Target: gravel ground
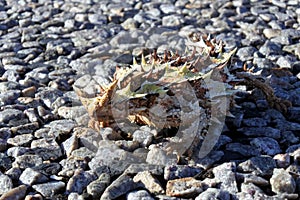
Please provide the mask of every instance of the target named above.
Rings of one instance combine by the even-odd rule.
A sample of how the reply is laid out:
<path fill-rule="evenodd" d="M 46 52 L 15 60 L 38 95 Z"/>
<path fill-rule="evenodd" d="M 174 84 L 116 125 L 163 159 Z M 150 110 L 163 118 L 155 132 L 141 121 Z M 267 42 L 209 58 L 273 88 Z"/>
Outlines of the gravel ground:
<path fill-rule="evenodd" d="M 144 200 L 159 199 L 163 200 L 188 199 L 204 200 L 209 199 L 299 199 L 300 189 L 300 45 L 300 2 L 296 0 L 275 0 L 269 1 L 247 0 L 222 1 L 172 0 L 137 1 L 75 0 L 1 0 L 0 5 L 0 145 L 0 200 L 33 199 L 117 199 Z M 232 109 L 235 118 L 229 117 L 223 132 L 216 146 L 208 156 L 194 163 L 178 164 L 176 158 L 168 156 L 150 145 L 154 130 L 146 127 L 141 128 L 134 141 L 119 140 L 112 144 L 112 138 L 117 137 L 108 127 L 99 133 L 87 127 L 88 116 L 73 89 L 73 84 L 88 86 L 90 94 L 95 92 L 97 80 L 109 81 L 116 65 L 126 65 L 132 63 L 132 55 L 139 56 L 149 48 L 183 50 L 186 36 L 194 31 L 209 33 L 225 42 L 228 48 L 238 47 L 234 62 L 237 67 L 244 66 L 264 78 L 273 88 L 278 97 L 291 101 L 292 105 L 285 114 L 270 108 L 260 89 L 247 89 L 238 93 L 237 104 L 241 107 Z"/>

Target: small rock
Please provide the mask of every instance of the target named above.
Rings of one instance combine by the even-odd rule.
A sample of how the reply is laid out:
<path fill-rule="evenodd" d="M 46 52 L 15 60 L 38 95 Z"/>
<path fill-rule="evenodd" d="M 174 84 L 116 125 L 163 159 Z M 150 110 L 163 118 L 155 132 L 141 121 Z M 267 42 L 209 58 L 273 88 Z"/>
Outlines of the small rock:
<path fill-rule="evenodd" d="M 54 181 L 50 182 L 41 184 L 33 185 L 32 188 L 43 195 L 43 197 L 51 197 L 56 194 L 57 194 L 62 191 L 65 187 L 65 183 L 61 181 Z"/>
<path fill-rule="evenodd" d="M 281 30 L 279 29 L 271 29 L 267 28 L 263 30 L 263 34 L 264 34 L 266 38 L 270 39 L 278 36 L 281 34 Z"/>
<path fill-rule="evenodd" d="M 230 197 L 230 193 L 228 193 L 228 192 L 221 189 L 213 188 L 209 188 L 203 192 L 196 197 L 195 200 L 208 200 L 217 199 L 228 200 L 232 199 Z"/>
<path fill-rule="evenodd" d="M 203 169 L 199 167 L 195 166 L 181 165 L 169 165 L 171 166 L 166 166 L 164 169 L 164 179 L 167 180 L 171 180 L 181 178 L 189 177 L 193 177 L 203 171 Z"/>
<path fill-rule="evenodd" d="M 24 118 L 24 115 L 22 111 L 15 109 L 6 109 L 2 111 L 0 111 L 0 123 L 3 122 L 1 123 L 9 124 L 9 121 L 16 120 L 16 119 L 20 119 Z"/>
<path fill-rule="evenodd" d="M 255 51 L 256 53 L 257 49 L 253 47 L 242 47 L 244 48 L 240 48 L 237 52 L 237 55 L 240 59 L 241 61 L 245 61 L 253 59 L 253 55 Z"/>
<path fill-rule="evenodd" d="M 260 155 L 260 151 L 255 147 L 249 145 L 245 145 L 240 143 L 230 143 L 226 145 L 226 150 L 238 153 L 246 157 L 255 156 L 256 156 Z"/>
<path fill-rule="evenodd" d="M 181 16 L 175 15 L 166 15 L 168 16 L 164 16 L 162 19 L 162 24 L 163 26 L 172 27 L 179 27 L 183 22 L 183 18 Z"/>
<path fill-rule="evenodd" d="M 63 149 L 67 156 L 68 158 L 71 155 L 72 151 L 78 148 L 78 139 L 76 135 L 74 135 L 72 136 L 62 143 L 62 145 Z"/>
<path fill-rule="evenodd" d="M 273 158 L 275 161 L 277 165 L 277 167 L 281 168 L 285 168 L 289 166 L 290 164 L 290 155 L 288 154 L 278 154 L 273 157 Z"/>
<path fill-rule="evenodd" d="M 267 126 L 268 123 L 267 120 L 260 118 L 246 118 L 248 119 L 243 119 L 242 123 L 246 126 L 251 127 L 262 127 Z"/>
<path fill-rule="evenodd" d="M 174 154 L 168 154 L 167 156 L 167 153 L 161 149 L 154 147 L 152 148 L 151 148 L 147 155 L 146 162 L 150 164 L 163 165 L 168 165 L 177 164 L 177 156 Z"/>
<path fill-rule="evenodd" d="M 263 194 L 262 188 L 261 190 L 259 187 L 252 183 L 242 183 L 241 186 L 241 192 L 248 193 L 252 196 L 253 196 L 253 198 L 256 196 L 258 196 L 258 194 Z"/>
<path fill-rule="evenodd" d="M 33 137 L 33 135 L 31 134 L 24 134 L 20 135 L 16 135 L 15 137 L 11 138 L 10 137 L 7 141 L 7 143 L 15 146 L 20 146 L 27 145 L 32 141 Z"/>
<path fill-rule="evenodd" d="M 124 173 L 129 174 L 136 174 L 140 172 L 147 171 L 154 175 L 162 175 L 164 173 L 163 168 L 163 167 L 159 165 L 143 164 L 131 164 L 125 171 Z"/>
<path fill-rule="evenodd" d="M 268 186 L 269 184 L 268 180 L 265 179 L 259 176 L 251 174 L 237 173 L 236 176 L 239 181 L 241 180 L 244 183 L 252 183 L 258 186 Z"/>
<path fill-rule="evenodd" d="M 149 132 L 140 130 L 138 130 L 133 133 L 133 141 L 136 141 L 140 143 L 142 147 L 148 147 L 151 143 L 153 139 L 153 134 Z"/>
<path fill-rule="evenodd" d="M 90 159 L 90 161 L 93 157 L 94 159 L 95 153 L 91 151 L 87 148 L 85 147 L 81 147 L 78 149 L 74 150 L 71 154 L 71 156 L 82 159 Z"/>
<path fill-rule="evenodd" d="M 203 191 L 202 185 L 201 181 L 199 181 L 191 177 L 187 177 L 189 178 L 184 178 L 172 180 L 169 180 L 167 183 L 166 190 L 166 194 L 169 196 L 179 197 L 184 198 L 188 198 L 195 197 L 200 193 Z"/>
<path fill-rule="evenodd" d="M 69 180 L 67 184 L 66 191 L 70 193 L 75 192 L 81 194 L 83 191 L 88 185 L 91 182 L 96 178 L 94 174 L 92 174 L 89 172 L 84 171 L 81 169 L 77 169 L 79 170 L 75 170 L 75 172 L 73 176 Z"/>
<path fill-rule="evenodd" d="M 140 145 L 139 142 L 135 141 L 119 140 L 118 140 L 114 142 L 116 143 L 115 144 L 122 149 L 126 151 L 132 152 L 138 148 L 139 148 Z"/>
<path fill-rule="evenodd" d="M 197 160 L 197 162 L 199 165 L 200 166 L 204 168 L 204 169 L 208 169 L 209 168 L 215 163 L 221 159 L 224 155 L 224 152 L 222 151 L 211 151 L 208 155 L 201 159 Z"/>
<path fill-rule="evenodd" d="M 0 171 L 0 195 L 4 194 L 11 190 L 13 188 L 13 184 L 11 178 L 8 176 L 4 174 L 3 175 Z"/>
<path fill-rule="evenodd" d="M 67 120 L 61 119 L 63 120 L 57 120 L 53 121 L 46 125 L 44 126 L 50 128 L 50 133 L 53 133 L 54 136 L 64 135 L 65 134 L 69 134 L 71 131 L 76 125 L 77 124 L 73 121 L 71 120 Z"/>
<path fill-rule="evenodd" d="M 99 143 L 99 147 L 100 146 L 94 158 L 89 162 L 89 166 L 92 170 L 96 171 L 97 168 L 101 166 L 109 166 L 111 169 L 111 173 L 116 174 L 114 175 L 121 174 L 130 164 L 137 163 L 142 163 L 143 161 L 138 157 L 129 152 L 127 152 L 121 149 L 116 145 L 109 141 L 102 141 Z M 98 164 L 101 163 L 101 165 Z"/>
<path fill-rule="evenodd" d="M 22 169 L 28 168 L 40 165 L 41 163 L 42 165 L 42 158 L 40 156 L 36 155 L 20 155 L 22 156 L 17 156 L 15 160 L 12 164 L 13 167 L 18 167 Z"/>
<path fill-rule="evenodd" d="M 137 20 L 136 22 L 133 18 L 129 18 L 125 20 L 121 25 L 125 30 L 128 30 L 137 28 L 138 25 Z"/>
<path fill-rule="evenodd" d="M 276 162 L 271 157 L 267 156 L 259 156 L 257 157 L 253 157 L 246 161 L 239 164 L 237 168 L 239 170 L 243 172 L 250 172 L 256 175 L 262 176 L 271 175 L 273 171 L 273 170 L 276 166 Z"/>
<path fill-rule="evenodd" d="M 43 200 L 43 198 L 41 194 L 36 194 L 32 195 L 26 195 L 25 200 Z"/>
<path fill-rule="evenodd" d="M 266 56 L 267 57 L 271 55 L 278 55 L 278 54 L 280 55 L 281 50 L 281 46 L 275 43 L 268 40 L 264 43 L 264 45 L 260 47 L 259 52 Z"/>
<path fill-rule="evenodd" d="M 153 196 L 152 198 L 151 195 L 145 190 L 137 190 L 139 191 L 134 191 L 130 192 L 126 195 L 126 199 L 129 200 L 154 200 Z"/>
<path fill-rule="evenodd" d="M 241 132 L 241 133 L 247 136 L 254 137 L 260 137 L 265 136 L 263 137 L 268 137 L 276 139 L 279 139 L 281 136 L 280 131 L 281 130 L 270 127 L 244 127 L 237 130 Z"/>
<path fill-rule="evenodd" d="M 279 169 L 275 168 L 273 172 L 273 174 L 270 180 L 272 191 L 276 193 L 277 194 L 286 193 L 291 194 L 295 192 L 296 184 L 292 176 L 287 172 L 283 169 Z"/>
<path fill-rule="evenodd" d="M 289 56 L 280 56 L 276 63 L 280 68 L 285 68 L 292 69 L 293 64 L 295 61 L 296 60 Z"/>
<path fill-rule="evenodd" d="M 91 195 L 94 199 L 98 198 L 99 199 L 102 194 L 109 184 L 110 182 L 110 178 L 109 174 L 105 173 L 102 173 L 97 180 L 91 182 L 87 187 L 87 193 Z"/>
<path fill-rule="evenodd" d="M 39 172 L 34 170 L 31 168 L 26 168 L 21 175 L 19 179 L 22 183 L 26 185 L 30 185 L 31 186 L 33 184 L 38 183 L 42 183 L 47 181 L 48 179 L 47 177 Z"/>
<path fill-rule="evenodd" d="M 94 130 L 90 128 L 76 128 L 75 127 L 73 135 L 75 133 L 79 140 L 79 143 L 80 145 L 85 147 L 94 152 L 97 152 L 99 143 L 102 138 L 100 134 Z"/>
<path fill-rule="evenodd" d="M 43 160 L 55 160 L 62 156 L 62 151 L 60 147 L 56 141 L 52 139 L 48 140 L 49 139 L 38 139 L 40 140 L 36 140 L 32 141 L 31 145 L 31 149 L 34 149 L 34 151 L 36 154 L 41 156 Z"/>
<path fill-rule="evenodd" d="M 275 139 L 266 137 L 257 137 L 250 141 L 250 144 L 254 146 L 260 151 L 264 154 L 269 155 L 274 155 L 280 153 L 281 153 L 281 151 L 280 147 L 278 143 Z"/>
<path fill-rule="evenodd" d="M 141 186 L 148 190 L 149 191 L 154 194 L 164 194 L 165 192 L 160 183 L 150 172 L 146 171 L 142 172 L 139 172 L 133 179 L 133 181 L 137 183 L 141 183 Z"/>
<path fill-rule="evenodd" d="M 20 176 L 22 172 L 21 169 L 13 167 L 14 168 L 9 168 L 11 169 L 7 170 L 5 174 L 9 176 L 13 181 L 18 181 Z"/>
<path fill-rule="evenodd" d="M 3 194 L 2 195 L 0 198 L 0 200 L 20 200 L 24 199 L 24 198 L 26 194 L 27 188 L 25 185 L 21 185 L 17 187 L 10 190 Z"/>
<path fill-rule="evenodd" d="M 235 174 L 236 167 L 235 163 L 231 162 L 229 163 L 225 163 L 213 168 L 213 172 L 217 181 L 221 183 L 220 189 L 228 191 L 228 192 L 233 194 L 238 192 L 237 184 Z"/>
<path fill-rule="evenodd" d="M 68 200 L 85 200 L 84 196 L 74 192 L 72 194 L 71 192 L 68 196 Z"/>
<path fill-rule="evenodd" d="M 115 199 L 123 195 L 132 190 L 136 189 L 138 186 L 133 180 L 131 177 L 125 174 L 123 174 L 120 176 L 107 187 L 104 192 L 100 199 L 100 200 L 104 200 Z"/>

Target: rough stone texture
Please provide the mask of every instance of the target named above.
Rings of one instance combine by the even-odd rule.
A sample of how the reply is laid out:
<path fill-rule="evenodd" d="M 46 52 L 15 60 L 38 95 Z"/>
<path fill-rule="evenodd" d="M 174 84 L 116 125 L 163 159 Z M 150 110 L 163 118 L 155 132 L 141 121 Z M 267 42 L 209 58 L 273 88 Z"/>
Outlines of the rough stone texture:
<path fill-rule="evenodd" d="M 26 194 L 27 188 L 25 185 L 21 185 L 17 187 L 10 190 L 3 194 L 2 195 L 0 198 L 0 200 L 20 200 L 24 199 L 24 198 Z"/>
<path fill-rule="evenodd" d="M 115 199 L 120 196 L 125 194 L 130 191 L 136 189 L 138 186 L 133 180 L 130 176 L 123 174 L 120 176 L 107 187 L 104 192 L 100 199 L 102 200 Z"/>
<path fill-rule="evenodd" d="M 293 178 L 288 172 L 283 169 L 279 169 L 275 168 L 273 171 L 273 174 L 270 180 L 272 191 L 278 194 L 283 193 L 290 193 L 288 194 L 294 193 L 296 188 L 296 184 Z"/>
<path fill-rule="evenodd" d="M 186 198 L 195 197 L 200 193 L 203 191 L 202 185 L 201 181 L 199 181 L 191 177 L 187 177 L 189 178 L 185 178 L 170 180 L 167 183 L 166 190 L 166 194 L 169 196 Z"/>
<path fill-rule="evenodd" d="M 217 199 L 228 200 L 232 199 L 230 197 L 230 193 L 226 191 L 220 189 L 214 188 L 209 188 L 203 192 L 196 197 L 195 200 L 200 200 Z"/>
<path fill-rule="evenodd" d="M 97 198 L 99 199 L 107 186 L 109 185 L 110 181 L 110 175 L 106 173 L 102 173 L 97 180 L 91 182 L 87 187 L 87 193 L 91 195 L 93 198 Z"/>
<path fill-rule="evenodd" d="M 42 183 L 47 181 L 48 179 L 45 175 L 41 174 L 41 173 L 30 168 L 26 168 L 21 175 L 19 179 L 22 183 L 26 185 L 30 185 L 30 186 L 37 183 Z"/>
<path fill-rule="evenodd" d="M 253 174 L 262 176 L 271 175 L 273 171 L 274 168 L 276 168 L 276 163 L 271 157 L 267 156 L 261 156 L 257 157 L 254 157 L 246 161 L 239 164 L 237 168 L 237 169 L 242 171 L 245 172 L 252 172 Z"/>
<path fill-rule="evenodd" d="M 213 171 L 216 180 L 221 183 L 220 189 L 228 191 L 228 192 L 233 194 L 237 192 L 238 192 L 237 184 L 235 175 L 236 167 L 235 163 L 225 163 L 221 165 L 214 168 Z"/>
<path fill-rule="evenodd" d="M 135 177 L 134 175 L 133 181 L 137 183 L 141 183 L 142 186 L 146 189 L 152 193 L 156 195 L 159 194 L 164 194 L 165 192 L 161 185 L 161 183 L 153 176 L 152 175 L 149 171 L 145 171 L 143 172 L 139 172 Z"/>
<path fill-rule="evenodd" d="M 74 192 L 77 193 L 81 194 L 83 191 L 88 185 L 91 182 L 96 179 L 95 175 L 89 172 L 78 169 L 78 170 L 75 171 L 74 174 L 68 182 L 66 188 L 67 192 L 70 193 Z"/>
<path fill-rule="evenodd" d="M 43 197 L 50 197 L 58 193 L 64 189 L 65 185 L 65 183 L 61 181 L 51 181 L 46 183 L 33 185 L 32 188 L 43 195 Z"/>
<path fill-rule="evenodd" d="M 0 171 L 0 195 L 5 193 L 7 192 L 13 188 L 13 185 L 12 181 L 10 177 L 4 174 L 3 175 Z"/>
<path fill-rule="evenodd" d="M 166 166 L 164 169 L 164 179 L 167 180 L 171 180 L 175 179 L 188 177 L 192 177 L 202 172 L 203 169 L 199 167 L 196 167 L 184 165 L 169 165 L 171 166 Z"/>
<path fill-rule="evenodd" d="M 145 190 L 137 190 L 139 191 L 134 191 L 130 192 L 126 195 L 126 199 L 129 200 L 154 200 L 153 196 L 152 198 L 151 195 Z"/>

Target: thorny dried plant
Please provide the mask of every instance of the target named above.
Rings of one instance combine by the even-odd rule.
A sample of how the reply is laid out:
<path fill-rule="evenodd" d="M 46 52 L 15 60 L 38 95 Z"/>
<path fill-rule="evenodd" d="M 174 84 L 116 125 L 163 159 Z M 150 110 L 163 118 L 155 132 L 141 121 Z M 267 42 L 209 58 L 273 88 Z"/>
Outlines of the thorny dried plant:
<path fill-rule="evenodd" d="M 165 137 L 169 142 L 164 148 L 169 152 L 175 151 L 179 156 L 185 153 L 191 155 L 203 139 L 209 132 L 209 127 L 218 124 L 217 128 L 212 129 L 212 134 L 211 139 L 217 140 L 217 138 L 221 133 L 225 115 L 231 115 L 229 111 L 230 107 L 234 106 L 234 102 L 233 98 L 236 91 L 233 86 L 240 84 L 261 89 L 263 91 L 270 106 L 285 112 L 290 105 L 288 101 L 282 100 L 276 97 L 272 88 L 257 77 L 246 71 L 233 71 L 230 66 L 232 57 L 237 49 L 227 51 L 223 42 L 212 39 L 208 36 L 202 36 L 198 33 L 190 34 L 186 53 L 182 56 L 176 52 L 166 51 L 160 55 L 155 51 L 146 57 L 142 56 L 140 65 L 134 59 L 132 67 L 126 68 L 121 68 L 117 67 L 110 84 L 100 86 L 100 92 L 95 98 L 89 98 L 78 88 L 74 88 L 89 113 L 90 119 L 89 127 L 99 130 L 103 127 L 111 127 L 116 131 L 120 131 L 120 124 L 124 123 L 128 125 L 133 124 L 140 126 L 146 125 L 158 130 L 158 132 L 166 129 L 171 130 L 177 129 L 177 133 L 175 137 Z M 130 138 L 132 136 L 128 133 L 126 137 Z M 214 142 L 209 146 L 214 146 Z M 208 150 L 212 148 L 207 146 Z"/>

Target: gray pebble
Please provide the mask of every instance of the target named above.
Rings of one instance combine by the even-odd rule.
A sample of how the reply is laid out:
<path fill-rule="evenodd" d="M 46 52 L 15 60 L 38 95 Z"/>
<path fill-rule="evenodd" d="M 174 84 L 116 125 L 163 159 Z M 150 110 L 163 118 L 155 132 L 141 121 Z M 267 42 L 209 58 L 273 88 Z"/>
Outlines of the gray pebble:
<path fill-rule="evenodd" d="M 85 147 L 94 152 L 97 152 L 98 148 L 99 141 L 103 139 L 102 138 L 100 134 L 94 130 L 89 128 L 75 128 L 74 130 L 74 134 L 76 134 L 79 139 L 79 142 L 81 146 Z"/>
<path fill-rule="evenodd" d="M 269 41 L 266 41 L 264 45 L 261 48 L 260 46 L 259 52 L 266 56 L 267 57 L 271 55 L 278 55 L 278 54 L 280 55 L 281 50 L 281 46 L 275 43 L 268 40 Z"/>
<path fill-rule="evenodd" d="M 7 175 L 3 174 L 0 171 L 0 195 L 1 195 L 7 192 L 13 188 L 13 184 L 11 179 Z"/>
<path fill-rule="evenodd" d="M 91 182 L 87 187 L 87 193 L 91 195 L 93 198 L 97 198 L 99 199 L 106 188 L 110 183 L 110 178 L 109 174 L 105 173 L 102 173 L 97 180 Z"/>
<path fill-rule="evenodd" d="M 133 181 L 140 184 L 140 187 L 147 189 L 150 192 L 157 195 L 158 194 L 163 194 L 165 193 L 164 189 L 163 189 L 161 184 L 157 178 L 152 175 L 149 171 L 142 171 L 144 172 L 139 172 L 133 177 Z"/>
<path fill-rule="evenodd" d="M 30 185 L 30 186 L 37 183 L 42 183 L 47 181 L 48 179 L 47 177 L 39 172 L 34 170 L 31 168 L 26 168 L 22 173 L 20 176 L 19 180 L 25 185 Z"/>
<path fill-rule="evenodd" d="M 251 60 L 253 57 L 254 52 L 255 52 L 258 50 L 253 47 L 242 47 L 244 48 L 240 48 L 237 52 L 237 56 L 238 56 L 240 60 L 244 61 Z"/>
<path fill-rule="evenodd" d="M 182 24 L 184 19 L 179 15 L 166 15 L 168 16 L 164 16 L 162 19 L 162 25 L 168 27 L 180 27 Z"/>
<path fill-rule="evenodd" d="M 197 160 L 197 162 L 199 165 L 200 166 L 204 168 L 204 169 L 208 169 L 209 168 L 215 163 L 221 159 L 224 155 L 224 152 L 223 151 L 219 151 L 215 150 L 217 151 L 211 151 L 208 155 L 203 158 L 199 160 Z"/>
<path fill-rule="evenodd" d="M 81 194 L 83 191 L 88 185 L 88 184 L 96 179 L 96 176 L 90 172 L 89 171 L 85 171 L 81 169 L 76 169 L 78 170 L 75 170 L 74 174 L 68 182 L 66 187 L 66 191 L 69 193 L 75 192 Z"/>
<path fill-rule="evenodd" d="M 23 146 L 23 145 L 25 146 L 29 144 L 33 139 L 33 138 L 32 134 L 24 134 L 20 135 L 16 135 L 15 137 L 11 138 L 10 137 L 7 141 L 7 143 L 12 145 L 15 146 Z"/>
<path fill-rule="evenodd" d="M 149 132 L 140 130 L 136 130 L 133 134 L 133 141 L 135 141 L 139 142 L 142 147 L 148 147 L 151 143 L 153 139 L 153 134 Z"/>
<path fill-rule="evenodd" d="M 4 173 L 9 176 L 12 180 L 13 181 L 19 181 L 19 178 L 22 173 L 22 170 L 18 168 L 13 167 L 11 168 Z"/>
<path fill-rule="evenodd" d="M 153 196 L 152 198 L 151 195 L 145 190 L 139 190 L 130 192 L 126 195 L 126 199 L 129 200 L 154 200 Z"/>
<path fill-rule="evenodd" d="M 195 200 L 206 200 L 217 199 L 228 200 L 232 199 L 230 197 L 230 193 L 224 190 L 215 188 L 209 188 L 203 192 L 196 197 Z"/>
<path fill-rule="evenodd" d="M 11 121 L 16 119 L 20 119 L 24 117 L 24 115 L 22 111 L 15 109 L 6 109 L 2 111 L 0 111 L 0 122 L 6 123 L 7 124 Z"/>
<path fill-rule="evenodd" d="M 268 123 L 267 120 L 260 118 L 256 117 L 258 118 L 251 118 L 243 119 L 243 125 L 250 127 L 262 127 L 267 126 Z"/>
<path fill-rule="evenodd" d="M 285 68 L 292 69 L 292 65 L 295 61 L 295 59 L 294 59 L 290 56 L 280 56 L 276 63 L 278 65 L 279 65 L 280 68 Z"/>
<path fill-rule="evenodd" d="M 279 139 L 281 136 L 280 131 L 281 130 L 270 127 L 244 127 L 237 130 L 243 132 L 241 133 L 247 136 L 256 137 L 264 136 L 276 139 Z"/>
<path fill-rule="evenodd" d="M 136 189 L 138 185 L 135 183 L 131 177 L 125 174 L 123 174 L 120 176 L 107 187 L 104 192 L 100 199 L 100 200 L 104 200 L 115 199 L 123 195 L 132 190 Z"/>
<path fill-rule="evenodd" d="M 288 172 L 283 169 L 279 169 L 275 168 L 273 172 L 273 174 L 270 180 L 272 191 L 278 194 L 283 193 L 288 193 L 290 194 L 295 192 L 296 184 L 293 178 Z"/>
<path fill-rule="evenodd" d="M 237 173 L 236 175 L 238 180 L 241 179 L 242 179 L 243 183 L 252 183 L 258 186 L 267 186 L 269 185 L 269 181 L 259 176 L 251 174 L 245 173 L 247 174 L 243 173 Z"/>
<path fill-rule="evenodd" d="M 201 172 L 203 169 L 199 167 L 194 166 L 182 165 L 169 165 L 171 166 L 166 166 L 164 169 L 164 179 L 167 180 L 171 180 L 181 178 L 189 177 L 193 177 Z"/>
<path fill-rule="evenodd" d="M 167 183 L 166 190 L 166 194 L 169 196 L 171 196 L 183 198 L 188 198 L 195 197 L 201 193 L 202 191 L 203 193 L 203 186 L 201 182 L 202 181 L 197 180 L 192 177 L 187 177 L 189 178 L 184 178 L 172 180 L 169 180 Z"/>
<path fill-rule="evenodd" d="M 40 165 L 41 163 L 42 165 L 42 158 L 40 156 L 36 155 L 21 155 L 16 157 L 14 162 L 12 164 L 13 167 L 18 167 L 22 169 L 28 168 Z"/>
<path fill-rule="evenodd" d="M 125 171 L 124 173 L 129 174 L 137 174 L 139 172 L 145 171 L 149 171 L 151 174 L 156 175 L 162 175 L 164 173 L 163 166 L 158 165 L 144 164 L 131 164 Z"/>
<path fill-rule="evenodd" d="M 249 145 L 245 145 L 240 143 L 230 143 L 226 145 L 226 150 L 229 151 L 233 152 L 238 153 L 246 157 L 255 156 L 256 156 L 260 155 L 260 151 L 255 147 Z"/>
<path fill-rule="evenodd" d="M 235 163 L 231 162 L 229 163 L 225 163 L 213 168 L 213 172 L 217 181 L 221 182 L 220 190 L 221 189 L 227 191 L 230 193 L 234 194 L 234 193 L 238 192 L 237 184 L 235 174 L 236 167 Z"/>
<path fill-rule="evenodd" d="M 267 156 L 259 156 L 257 157 L 253 157 L 246 161 L 239 164 L 237 168 L 239 170 L 243 172 L 252 172 L 253 174 L 261 176 L 270 175 L 272 174 L 273 170 L 276 166 L 276 163 L 271 157 Z"/>
<path fill-rule="evenodd" d="M 78 148 L 78 139 L 76 135 L 74 135 L 72 136 L 62 143 L 62 147 L 64 152 L 67 156 L 68 158 L 71 155 L 72 151 Z"/>
<path fill-rule="evenodd" d="M 45 139 L 40 139 L 36 140 L 33 140 L 31 144 L 31 149 L 33 149 L 35 153 L 36 154 L 40 156 L 44 160 L 55 160 L 61 157 L 62 155 L 62 151 L 60 147 L 56 141 L 52 139 L 49 140 Z"/>
<path fill-rule="evenodd" d="M 85 147 L 81 147 L 77 149 L 76 149 L 73 151 L 72 151 L 71 155 L 77 158 L 86 159 L 86 158 L 91 159 L 95 156 L 95 153 L 87 148 Z"/>
<path fill-rule="evenodd" d="M 65 135 L 70 133 L 71 131 L 75 126 L 76 125 L 74 121 L 65 119 L 61 119 L 63 120 L 57 120 L 53 121 L 46 125 L 44 126 L 50 128 L 50 133 L 53 133 L 54 136 Z"/>
<path fill-rule="evenodd" d="M 278 143 L 275 139 L 267 137 L 257 137 L 250 141 L 250 144 L 254 146 L 263 154 L 270 155 L 274 155 L 282 152 Z"/>
<path fill-rule="evenodd" d="M 177 158 L 175 154 L 168 154 L 167 156 L 167 153 L 161 149 L 154 147 L 148 152 L 147 156 L 146 161 L 148 164 L 165 165 L 168 165 L 177 164 Z"/>
<path fill-rule="evenodd" d="M 33 185 L 32 188 L 43 195 L 43 197 L 49 197 L 53 196 L 53 195 L 58 193 L 64 189 L 65 187 L 65 183 L 61 181 L 51 181 L 51 182 L 39 184 Z"/>
<path fill-rule="evenodd" d="M 23 185 L 21 185 L 19 186 L 14 188 L 10 190 L 3 194 L 0 198 L 0 200 L 23 200 L 26 194 L 27 186 Z"/>

